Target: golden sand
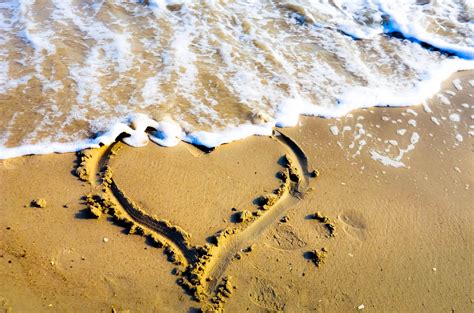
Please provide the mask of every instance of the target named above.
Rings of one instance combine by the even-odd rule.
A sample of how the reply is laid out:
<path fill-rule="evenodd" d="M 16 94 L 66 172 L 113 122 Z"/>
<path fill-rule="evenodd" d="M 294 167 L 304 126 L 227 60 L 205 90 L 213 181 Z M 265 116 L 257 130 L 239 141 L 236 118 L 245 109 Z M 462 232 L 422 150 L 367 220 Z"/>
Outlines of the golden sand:
<path fill-rule="evenodd" d="M 144 148 L 133 148 L 117 142 L 110 146 L 74 154 L 30 156 L 2 161 L 0 168 L 1 215 L 0 224 L 0 306 L 13 312 L 146 311 L 172 312 L 199 309 L 206 311 L 313 311 L 328 312 L 353 311 L 360 307 L 376 311 L 468 311 L 472 309 L 471 283 L 473 234 L 471 204 L 474 172 L 470 137 L 457 143 L 450 128 L 436 125 L 423 107 L 415 107 L 417 127 L 421 140 L 404 160 L 406 168 L 393 168 L 382 165 L 366 153 L 353 158 L 344 140 L 331 134 L 329 127 L 336 121 L 303 117 L 301 127 L 276 131 L 272 137 L 254 137 L 205 153 L 183 143 L 172 149 L 151 145 Z M 387 115 L 392 120 L 407 118 L 405 109 L 376 108 L 353 113 L 363 117 L 368 131 L 384 133 L 393 132 L 389 123 L 379 129 L 375 125 L 385 122 Z M 460 108 L 463 103 L 473 103 L 468 91 L 452 98 L 453 107 Z M 448 106 L 430 103 L 440 116 L 447 116 Z M 47 206 L 40 209 L 30 207 L 32 199 L 44 200 Z M 462 112 L 462 127 L 467 127 L 470 116 Z M 459 73 L 466 86 L 470 73 Z M 351 117 L 346 117 L 336 123 L 351 123 Z"/>

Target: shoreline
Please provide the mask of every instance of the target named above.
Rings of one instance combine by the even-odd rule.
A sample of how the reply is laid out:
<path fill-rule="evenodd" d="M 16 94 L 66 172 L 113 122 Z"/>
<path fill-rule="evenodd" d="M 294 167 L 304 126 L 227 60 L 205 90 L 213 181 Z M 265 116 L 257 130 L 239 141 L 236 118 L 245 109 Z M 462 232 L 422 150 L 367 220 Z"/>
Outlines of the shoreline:
<path fill-rule="evenodd" d="M 428 105 L 405 108 L 373 108 L 356 111 L 340 119 L 301 117 L 301 125 L 278 130 L 297 144 L 308 158 L 308 166 L 321 174 L 310 183 L 308 192 L 289 207 L 285 213 L 266 226 L 253 242 L 238 249 L 235 257 L 225 262 L 224 276 L 231 276 L 231 286 L 223 285 L 224 309 L 233 312 L 247 308 L 252 311 L 278 310 L 355 311 L 362 305 L 364 310 L 409 311 L 469 311 L 473 304 L 470 283 L 473 261 L 469 257 L 473 244 L 471 201 L 474 172 L 472 161 L 470 126 L 472 122 L 473 88 L 468 82 L 470 73 L 461 73 L 463 92 L 457 90 L 449 80 L 443 84 L 442 97 L 436 97 Z M 0 287 L 0 307 L 23 311 L 127 310 L 136 311 L 153 309 L 162 311 L 185 310 L 201 306 L 177 284 L 176 268 L 153 242 L 141 236 L 127 235 L 129 228 L 105 215 L 97 220 L 91 214 L 83 197 L 102 188 L 78 180 L 73 174 L 80 160 L 72 153 L 14 158 L 0 161 L 2 219 L 0 223 L 0 275 L 6 279 Z M 165 148 L 152 144 L 142 148 L 124 146 L 110 165 L 113 169 L 112 177 L 136 204 L 188 232 L 193 245 L 204 246 L 219 231 L 238 225 L 232 217 L 238 212 L 258 210 L 260 196 L 271 193 L 282 183 L 275 174 L 283 169 L 279 159 L 289 152 L 272 138 L 254 136 L 206 153 L 189 144 L 179 143 L 175 148 Z M 401 152 L 404 167 L 393 168 L 373 159 L 372 150 L 396 161 Z M 46 208 L 30 208 L 30 200 L 45 198 Z M 317 212 L 328 219 L 328 224 L 312 217 Z M 331 236 L 326 227 L 330 223 L 335 227 L 335 236 Z M 415 132 L 419 140 L 412 141 Z"/>
<path fill-rule="evenodd" d="M 421 81 L 418 87 L 405 92 L 412 96 L 411 100 L 403 99 L 394 100 L 398 97 L 387 90 L 378 90 L 373 94 L 360 88 L 361 95 L 351 90 L 347 95 L 343 95 L 341 99 L 348 98 L 358 98 L 358 104 L 345 107 L 339 103 L 336 107 L 329 109 L 323 107 L 309 106 L 300 103 L 294 99 L 285 105 L 281 104 L 276 111 L 275 117 L 268 116 L 264 113 L 256 112 L 252 117 L 257 123 L 246 122 L 237 126 L 218 130 L 213 132 L 205 131 L 186 132 L 178 123 L 168 118 L 158 121 L 154 120 L 142 113 L 132 114 L 125 118 L 126 122 L 118 122 L 101 135 L 94 138 L 85 139 L 75 143 L 71 142 L 62 143 L 56 142 L 41 144 L 28 144 L 15 147 L 0 147 L 0 160 L 31 155 L 41 155 L 55 153 L 64 153 L 77 152 L 85 149 L 98 148 L 110 145 L 121 138 L 128 144 L 135 147 L 143 147 L 151 142 L 166 147 L 173 147 L 183 142 L 210 149 L 215 149 L 222 145 L 241 140 L 253 136 L 270 136 L 275 130 L 298 126 L 300 118 L 305 117 L 339 119 L 359 110 L 384 107 L 399 108 L 415 107 L 420 104 L 406 104 L 410 103 L 424 103 L 431 100 L 439 93 L 441 86 L 445 85 L 447 81 L 453 81 L 452 77 L 462 77 L 471 75 L 474 71 L 474 66 L 468 60 L 456 59 L 451 62 L 465 62 L 457 70 L 441 69 L 444 74 L 436 79 Z M 382 98 L 388 98 L 394 98 L 380 104 Z M 300 111 L 292 111 L 291 106 L 300 108 Z M 340 100 L 342 104 L 350 100 Z M 301 108 L 306 106 L 306 112 Z M 367 96 L 373 100 L 368 100 Z"/>

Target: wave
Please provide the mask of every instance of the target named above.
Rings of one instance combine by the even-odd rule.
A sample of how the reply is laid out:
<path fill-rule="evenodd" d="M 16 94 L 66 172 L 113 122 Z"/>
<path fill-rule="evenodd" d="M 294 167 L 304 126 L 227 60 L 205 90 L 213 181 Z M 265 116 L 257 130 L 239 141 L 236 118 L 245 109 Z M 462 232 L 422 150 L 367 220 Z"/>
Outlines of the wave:
<path fill-rule="evenodd" d="M 0 3 L 0 103 L 2 110 L 0 133 L 0 159 L 23 155 L 75 151 L 110 143 L 123 133 L 129 134 L 123 139 L 132 146 L 141 146 L 151 140 L 161 145 L 172 146 L 184 141 L 210 148 L 252 135 L 269 135 L 274 127 L 295 126 L 301 114 L 330 118 L 342 116 L 355 109 L 377 106 L 405 106 L 418 104 L 435 94 L 443 81 L 456 71 L 474 69 L 473 6 L 467 1 L 391 1 L 385 0 L 321 1 L 176 1 L 172 0 L 124 2 L 113 1 L 35 0 L 13 0 Z"/>

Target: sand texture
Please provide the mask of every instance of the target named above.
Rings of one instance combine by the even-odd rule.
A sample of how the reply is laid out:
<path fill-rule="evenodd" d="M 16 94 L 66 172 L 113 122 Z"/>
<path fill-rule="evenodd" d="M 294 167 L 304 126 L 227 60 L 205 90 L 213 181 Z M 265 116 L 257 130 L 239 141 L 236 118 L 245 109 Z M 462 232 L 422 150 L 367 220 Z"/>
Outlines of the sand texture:
<path fill-rule="evenodd" d="M 302 118 L 300 127 L 275 130 L 272 137 L 253 137 L 208 151 L 183 143 L 170 149 L 151 144 L 143 148 L 132 148 L 119 141 L 109 146 L 77 153 L 28 156 L 0 161 L 0 309 L 10 312 L 184 312 L 195 310 L 237 312 L 347 312 L 363 310 L 373 312 L 467 312 L 473 310 L 473 201 L 474 174 L 472 146 L 474 87 L 469 84 L 474 72 L 461 72 L 452 78 L 461 79 L 462 91 L 447 80 L 440 93 L 424 105 L 410 108 L 375 108 L 357 111 L 341 119 Z"/>

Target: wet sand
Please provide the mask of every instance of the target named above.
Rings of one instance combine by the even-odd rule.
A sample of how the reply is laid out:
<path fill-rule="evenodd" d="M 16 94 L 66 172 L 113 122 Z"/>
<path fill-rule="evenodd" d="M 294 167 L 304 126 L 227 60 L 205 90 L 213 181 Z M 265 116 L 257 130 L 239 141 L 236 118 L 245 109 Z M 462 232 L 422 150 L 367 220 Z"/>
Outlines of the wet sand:
<path fill-rule="evenodd" d="M 75 175 L 82 159 L 73 153 L 23 157 L 1 161 L 0 170 L 0 277 L 0 307 L 15 312 L 75 312 L 79 311 L 186 312 L 191 308 L 222 309 L 229 312 L 300 311 L 338 312 L 363 311 L 384 312 L 467 312 L 473 309 L 472 279 L 473 219 L 472 206 L 474 177 L 472 139 L 468 132 L 472 123 L 473 88 L 468 81 L 474 77 L 472 71 L 457 74 L 462 80 L 462 92 L 448 80 L 441 95 L 428 101 L 429 109 L 420 106 L 409 108 L 376 108 L 357 111 L 342 119 L 302 118 L 299 127 L 278 130 L 282 134 L 271 137 L 254 137 L 219 147 L 210 153 L 184 143 L 172 148 L 163 148 L 150 143 L 146 148 L 134 148 L 118 143 L 115 148 L 89 152 L 83 163 L 87 168 L 81 180 Z M 399 160 L 405 167 L 393 168 L 373 159 L 374 153 L 397 156 L 401 150 L 407 150 Z M 45 208 L 31 207 L 33 199 L 46 199 Z"/>

